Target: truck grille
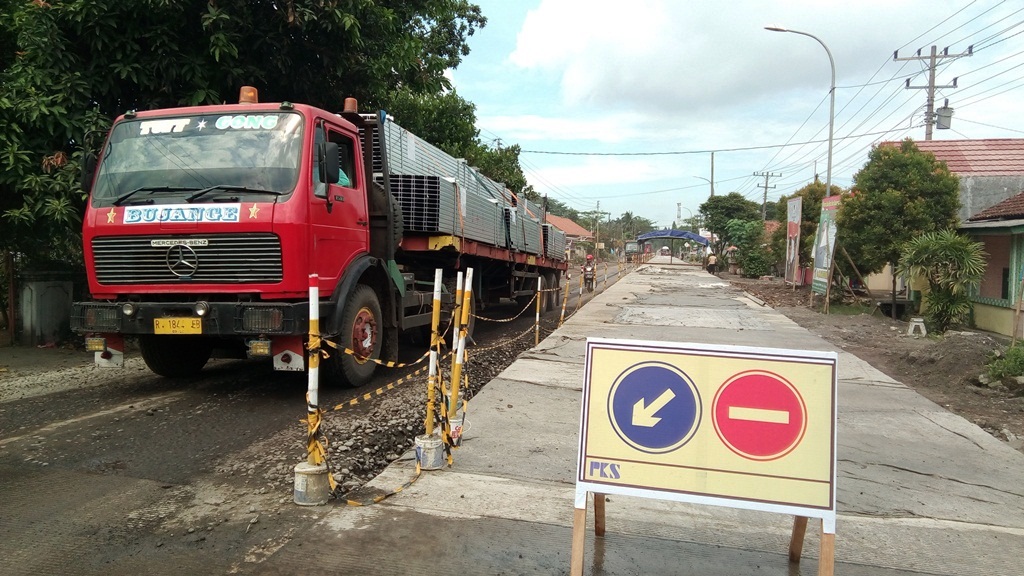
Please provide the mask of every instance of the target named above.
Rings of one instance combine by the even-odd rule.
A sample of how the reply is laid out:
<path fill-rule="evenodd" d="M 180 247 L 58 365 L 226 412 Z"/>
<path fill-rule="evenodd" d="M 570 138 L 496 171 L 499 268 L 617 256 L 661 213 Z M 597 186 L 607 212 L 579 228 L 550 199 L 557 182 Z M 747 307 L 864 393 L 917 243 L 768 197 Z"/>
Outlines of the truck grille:
<path fill-rule="evenodd" d="M 282 280 L 282 260 L 280 239 L 274 234 L 196 234 L 111 237 L 97 237 L 92 240 L 94 262 L 98 283 L 110 285 L 139 284 L 222 283 L 226 284 L 275 283 Z M 181 259 L 175 241 L 184 245 L 185 265 L 172 266 Z"/>

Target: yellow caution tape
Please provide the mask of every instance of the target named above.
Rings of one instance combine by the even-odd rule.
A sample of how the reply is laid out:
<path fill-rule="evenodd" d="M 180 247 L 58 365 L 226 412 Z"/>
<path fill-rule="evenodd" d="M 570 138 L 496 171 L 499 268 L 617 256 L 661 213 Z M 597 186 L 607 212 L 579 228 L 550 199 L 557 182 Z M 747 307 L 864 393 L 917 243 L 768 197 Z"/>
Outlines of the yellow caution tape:
<path fill-rule="evenodd" d="M 349 506 L 367 506 L 380 503 L 387 498 L 397 494 L 411 486 L 421 475 L 420 463 L 417 460 L 415 474 L 412 479 L 398 487 L 385 494 L 377 496 L 367 500 L 360 501 L 348 499 L 345 500 L 345 504 Z"/>

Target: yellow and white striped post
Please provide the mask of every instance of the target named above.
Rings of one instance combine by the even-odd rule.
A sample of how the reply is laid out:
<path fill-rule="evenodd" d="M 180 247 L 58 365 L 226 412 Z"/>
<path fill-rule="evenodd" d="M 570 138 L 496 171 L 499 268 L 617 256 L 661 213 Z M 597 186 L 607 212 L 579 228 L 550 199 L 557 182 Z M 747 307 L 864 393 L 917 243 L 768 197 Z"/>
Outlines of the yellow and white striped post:
<path fill-rule="evenodd" d="M 449 424 L 459 408 L 459 395 L 467 334 L 466 326 L 468 325 L 471 308 L 473 269 L 469 268 L 466 273 L 464 287 L 462 291 L 463 301 L 461 308 L 461 318 L 458 323 L 459 329 L 458 343 L 454 357 L 451 377 L 450 390 L 447 412 Z M 447 436 L 451 438 L 452 430 L 447 431 Z"/>
<path fill-rule="evenodd" d="M 567 280 L 565 288 L 563 291 L 563 301 L 561 306 L 561 310 L 559 322 L 558 326 L 561 327 L 564 322 L 568 296 L 569 289 L 569 285 Z"/>
<path fill-rule="evenodd" d="M 309 322 L 307 371 L 308 375 L 307 404 L 307 460 L 295 466 L 294 491 L 294 503 L 301 505 L 326 505 L 335 482 L 329 473 L 326 461 L 326 448 L 318 439 L 322 413 L 319 407 L 318 388 L 318 379 L 321 344 L 319 324 L 319 279 L 317 274 L 310 274 L 309 279 Z"/>
<path fill-rule="evenodd" d="M 439 358 L 441 338 L 439 331 L 441 308 L 442 269 L 438 268 L 435 272 L 431 328 L 430 350 L 426 416 L 425 425 L 425 432 L 428 436 L 433 434 L 434 426 L 434 414 L 436 398 L 436 391 L 439 380 Z"/>
<path fill-rule="evenodd" d="M 538 276 L 537 281 L 536 303 L 535 326 L 535 346 L 539 345 L 540 323 L 540 318 L 542 306 L 542 300 L 546 294 L 542 291 L 543 287 L 542 276 Z"/>

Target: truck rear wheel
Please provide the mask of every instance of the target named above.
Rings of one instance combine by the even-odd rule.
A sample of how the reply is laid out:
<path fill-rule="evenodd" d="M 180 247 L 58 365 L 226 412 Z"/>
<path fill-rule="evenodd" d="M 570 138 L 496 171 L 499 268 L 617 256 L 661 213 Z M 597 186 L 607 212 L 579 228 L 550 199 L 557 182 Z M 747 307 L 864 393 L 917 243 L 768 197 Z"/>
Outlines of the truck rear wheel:
<path fill-rule="evenodd" d="M 558 277 L 555 273 L 549 272 L 544 277 L 544 289 L 553 291 L 548 292 L 544 292 L 545 299 L 543 312 L 548 312 L 560 308 L 562 297 L 562 288 L 559 286 Z"/>
<path fill-rule="evenodd" d="M 211 356 L 213 347 L 211 342 L 205 338 L 156 335 L 139 336 L 139 346 L 141 354 L 147 366 L 155 373 L 163 377 L 174 378 L 192 376 L 199 373 L 206 364 Z"/>
<path fill-rule="evenodd" d="M 333 352 L 330 358 L 332 371 L 342 378 L 350 387 L 358 387 L 364 385 L 372 378 L 377 366 L 372 360 L 379 359 L 382 347 L 381 309 L 378 298 L 373 289 L 365 285 L 357 285 L 347 299 L 342 317 L 341 331 L 337 342 L 355 353 L 349 354 L 339 350 Z"/>

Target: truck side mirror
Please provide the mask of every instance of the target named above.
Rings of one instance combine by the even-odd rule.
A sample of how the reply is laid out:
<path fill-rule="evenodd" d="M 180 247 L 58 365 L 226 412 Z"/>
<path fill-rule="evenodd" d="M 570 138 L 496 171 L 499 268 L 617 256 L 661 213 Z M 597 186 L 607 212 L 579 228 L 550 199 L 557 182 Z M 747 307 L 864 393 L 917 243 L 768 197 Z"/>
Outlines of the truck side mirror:
<path fill-rule="evenodd" d="M 97 158 L 95 154 L 89 152 L 84 155 L 81 166 L 80 185 L 83 190 L 88 194 L 91 190 L 93 180 L 97 163 Z"/>
<path fill-rule="evenodd" d="M 320 144 L 317 151 L 318 157 L 318 163 L 320 172 L 319 177 L 321 181 L 330 184 L 337 183 L 340 174 L 339 151 L 339 144 L 332 142 L 326 142 Z"/>

